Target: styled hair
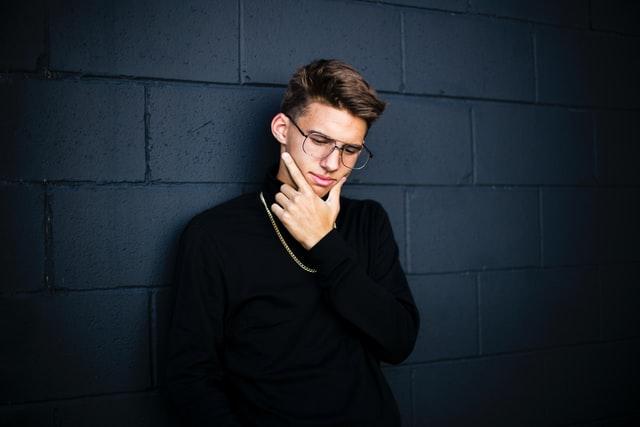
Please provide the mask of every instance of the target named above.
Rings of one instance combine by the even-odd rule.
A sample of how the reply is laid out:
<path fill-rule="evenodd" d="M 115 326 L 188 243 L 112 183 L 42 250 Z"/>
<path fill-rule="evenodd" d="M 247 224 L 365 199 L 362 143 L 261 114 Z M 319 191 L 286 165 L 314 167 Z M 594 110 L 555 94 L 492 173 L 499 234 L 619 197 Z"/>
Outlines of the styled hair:
<path fill-rule="evenodd" d="M 306 109 L 311 102 L 320 102 L 339 109 L 344 109 L 365 121 L 368 129 L 371 125 L 384 111 L 386 103 L 379 99 L 375 91 L 352 66 L 336 59 L 318 59 L 298 69 L 291 78 L 281 103 L 281 111 L 291 117 L 296 118 L 304 114 Z"/>

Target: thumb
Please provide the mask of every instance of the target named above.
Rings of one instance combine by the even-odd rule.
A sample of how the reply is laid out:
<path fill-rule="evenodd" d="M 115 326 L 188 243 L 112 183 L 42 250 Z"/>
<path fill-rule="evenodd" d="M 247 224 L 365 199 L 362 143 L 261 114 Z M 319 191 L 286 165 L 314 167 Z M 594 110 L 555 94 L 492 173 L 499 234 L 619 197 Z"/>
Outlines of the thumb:
<path fill-rule="evenodd" d="M 339 200 L 342 187 L 348 178 L 343 177 L 334 185 L 330 191 L 326 203 L 335 208 L 339 208 Z"/>

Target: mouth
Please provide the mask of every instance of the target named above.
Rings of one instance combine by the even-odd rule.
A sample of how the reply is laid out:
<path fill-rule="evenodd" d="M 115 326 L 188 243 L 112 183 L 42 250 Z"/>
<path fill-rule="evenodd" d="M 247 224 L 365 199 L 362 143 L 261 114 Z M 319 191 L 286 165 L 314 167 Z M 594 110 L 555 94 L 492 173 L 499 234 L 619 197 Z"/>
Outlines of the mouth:
<path fill-rule="evenodd" d="M 327 187 L 333 184 L 336 180 L 333 178 L 321 175 L 318 175 L 311 172 L 308 173 L 312 176 L 312 181 L 316 184 L 323 187 Z"/>

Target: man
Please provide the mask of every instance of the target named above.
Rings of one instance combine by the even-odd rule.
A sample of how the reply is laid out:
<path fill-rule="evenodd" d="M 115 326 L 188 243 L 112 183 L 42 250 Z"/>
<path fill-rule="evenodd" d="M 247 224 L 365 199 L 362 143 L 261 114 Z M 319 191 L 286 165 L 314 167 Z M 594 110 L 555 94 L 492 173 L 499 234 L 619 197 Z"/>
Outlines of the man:
<path fill-rule="evenodd" d="M 400 363 L 413 349 L 419 325 L 418 313 L 398 259 L 398 251 L 387 215 L 379 203 L 340 198 L 341 187 L 352 172 L 365 166 L 371 155 L 364 142 L 368 129 L 386 106 L 355 69 L 337 60 L 318 60 L 298 70 L 290 80 L 280 111 L 273 119 L 270 127 L 282 154 L 278 165 L 266 177 L 261 192 L 244 195 L 194 216 L 182 234 L 175 273 L 177 291 L 171 331 L 168 379 L 170 396 L 192 425 L 233 426 L 400 426 L 400 416 L 394 398 L 381 370 L 379 362 Z"/>

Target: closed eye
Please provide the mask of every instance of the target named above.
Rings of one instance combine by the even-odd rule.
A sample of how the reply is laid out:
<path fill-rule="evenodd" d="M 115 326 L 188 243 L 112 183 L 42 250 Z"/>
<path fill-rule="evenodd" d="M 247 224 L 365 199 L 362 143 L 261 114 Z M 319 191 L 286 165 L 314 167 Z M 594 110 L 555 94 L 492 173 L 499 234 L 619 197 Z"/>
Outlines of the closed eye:
<path fill-rule="evenodd" d="M 320 145 L 329 144 L 333 144 L 336 142 L 335 141 L 320 134 L 309 134 L 309 139 L 310 139 L 315 143 Z"/>
<path fill-rule="evenodd" d="M 351 145 L 344 145 L 343 147 L 343 151 L 348 154 L 359 154 L 362 149 L 362 147 L 361 146 Z"/>

